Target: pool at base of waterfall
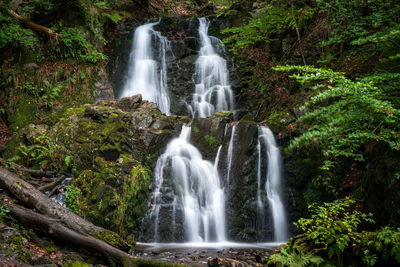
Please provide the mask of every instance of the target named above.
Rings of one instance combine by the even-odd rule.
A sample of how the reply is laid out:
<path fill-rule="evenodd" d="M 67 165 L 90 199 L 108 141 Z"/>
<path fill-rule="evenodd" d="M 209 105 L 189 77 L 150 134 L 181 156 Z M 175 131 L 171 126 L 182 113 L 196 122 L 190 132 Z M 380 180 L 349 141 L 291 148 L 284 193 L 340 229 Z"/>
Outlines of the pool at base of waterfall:
<path fill-rule="evenodd" d="M 153 260 L 159 260 L 177 264 L 181 264 L 193 266 L 218 266 L 222 264 L 226 264 L 223 266 L 240 266 L 239 264 L 246 266 L 264 266 L 267 262 L 267 257 L 274 249 L 283 244 L 279 242 L 255 243 L 223 242 L 208 242 L 166 243 L 140 243 L 138 242 L 135 248 L 134 255 Z"/>

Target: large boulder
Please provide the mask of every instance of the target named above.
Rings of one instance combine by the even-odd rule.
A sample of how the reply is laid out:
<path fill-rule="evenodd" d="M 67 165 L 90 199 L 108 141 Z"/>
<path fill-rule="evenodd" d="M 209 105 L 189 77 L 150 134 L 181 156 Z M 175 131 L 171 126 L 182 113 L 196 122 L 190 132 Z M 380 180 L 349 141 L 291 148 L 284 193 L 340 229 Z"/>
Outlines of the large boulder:
<path fill-rule="evenodd" d="M 21 131 L 19 136 L 13 137 L 19 142 L 10 142 L 3 151 L 3 155 L 13 155 L 16 161 L 25 164 L 26 160 L 33 166 L 70 172 L 72 176 L 67 192 L 69 192 L 66 202 L 73 210 L 96 224 L 115 231 L 124 236 L 136 233 L 147 204 L 152 168 L 158 156 L 171 138 L 179 133 L 181 125 L 189 121 L 188 117 L 165 116 L 157 108 L 156 104 L 141 100 L 141 95 L 137 95 L 119 100 L 99 101 L 96 105 L 88 104 L 81 107 L 68 109 L 56 124 L 51 128 L 41 125 L 30 125 Z M 33 155 L 42 155 L 36 159 L 24 157 L 27 151 Z M 40 163 L 45 159 L 46 165 Z"/>

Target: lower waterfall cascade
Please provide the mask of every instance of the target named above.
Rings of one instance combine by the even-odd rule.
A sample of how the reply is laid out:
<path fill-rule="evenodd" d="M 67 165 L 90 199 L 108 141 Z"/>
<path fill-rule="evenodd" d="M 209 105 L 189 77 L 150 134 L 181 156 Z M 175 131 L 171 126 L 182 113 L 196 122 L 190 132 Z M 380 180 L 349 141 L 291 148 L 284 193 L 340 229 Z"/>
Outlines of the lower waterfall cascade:
<path fill-rule="evenodd" d="M 281 198 L 281 158 L 279 148 L 276 143 L 273 133 L 268 127 L 260 126 L 259 129 L 258 146 L 257 144 L 258 156 L 257 179 L 258 184 L 257 189 L 257 205 L 260 218 L 265 216 L 264 209 L 264 205 L 261 199 L 262 198 L 261 187 L 261 168 L 262 148 L 264 148 L 267 168 L 266 180 L 265 185 L 265 190 L 270 207 L 272 212 L 271 213 L 273 221 L 274 235 L 274 241 L 279 242 L 286 242 L 288 238 L 287 221 L 283 204 Z"/>
<path fill-rule="evenodd" d="M 190 137 L 191 127 L 184 125 L 179 137 L 172 140 L 167 146 L 166 151 L 158 158 L 155 170 L 155 180 L 156 188 L 153 194 L 153 207 L 150 215 L 155 219 L 154 241 L 158 241 L 158 220 L 160 209 L 162 193 L 161 189 L 164 179 L 164 171 L 169 165 L 172 170 L 172 175 L 175 187 L 175 193 L 173 207 L 174 213 L 177 208 L 183 211 L 184 216 L 185 240 L 189 242 L 204 242 L 215 241 L 222 242 L 226 241 L 226 225 L 224 205 L 225 201 L 224 196 L 224 191 L 217 171 L 218 157 L 216 159 L 214 165 L 210 162 L 202 159 L 202 155 L 197 148 L 190 144 Z"/>

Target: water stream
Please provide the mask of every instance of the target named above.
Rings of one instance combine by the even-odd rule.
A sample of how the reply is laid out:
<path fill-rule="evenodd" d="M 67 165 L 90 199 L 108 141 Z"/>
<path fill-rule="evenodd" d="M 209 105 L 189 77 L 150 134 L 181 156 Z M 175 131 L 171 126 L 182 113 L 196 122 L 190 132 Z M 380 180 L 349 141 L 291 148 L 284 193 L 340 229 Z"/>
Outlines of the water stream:
<path fill-rule="evenodd" d="M 141 25 L 135 30 L 131 52 L 129 58 L 129 63 L 127 79 L 120 96 L 121 98 L 138 94 L 142 95 L 143 99 L 156 103 L 161 111 L 167 115 L 170 115 L 170 101 L 167 83 L 167 77 L 166 54 L 170 49 L 170 43 L 161 33 L 154 30 L 153 27 L 160 22 L 158 22 Z M 155 58 L 155 52 L 153 49 L 153 39 L 155 39 L 156 47 L 158 46 L 158 58 Z"/>
<path fill-rule="evenodd" d="M 183 124 L 180 136 L 171 140 L 167 145 L 162 155 L 158 158 L 154 172 L 154 188 L 151 199 L 151 208 L 148 216 L 152 229 L 150 236 L 147 240 L 159 245 L 159 242 L 184 242 L 185 246 L 211 246 L 222 247 L 226 245 L 234 246 L 228 237 L 226 205 L 230 181 L 233 176 L 232 170 L 241 149 L 237 149 L 239 137 L 237 129 L 238 122 L 234 122 L 232 126 L 229 142 L 223 142 L 217 149 L 214 163 L 203 159 L 201 153 L 191 142 L 191 126 Z M 130 59 L 129 75 L 122 96 L 127 96 L 141 93 L 144 99 L 157 103 L 161 111 L 168 115 L 170 114 L 170 102 L 167 85 L 166 60 L 166 52 L 169 48 L 169 41 L 152 27 L 159 22 L 142 25 L 136 29 Z M 198 31 L 201 46 L 195 72 L 196 83 L 192 101 L 188 108 L 192 118 L 209 116 L 218 111 L 227 110 L 234 111 L 234 97 L 230 85 L 226 60 L 219 55 L 217 45 L 221 41 L 214 37 L 208 36 L 209 21 L 201 17 Z M 276 144 L 273 134 L 267 127 L 259 127 L 258 132 L 257 159 L 254 165 L 257 169 L 257 215 L 260 219 L 257 228 L 262 233 L 267 226 L 267 207 L 271 211 L 274 233 L 274 242 L 282 242 L 288 239 L 287 223 L 281 193 L 281 169 L 279 148 Z M 152 43 L 156 39 L 159 58 L 155 59 Z M 226 124 L 224 135 L 225 139 L 228 129 L 230 124 Z M 160 224 L 161 219 L 166 220 L 171 224 Z M 251 247 L 252 245 L 235 243 L 239 246 Z M 224 169 L 224 173 L 219 174 L 220 168 Z M 250 135 L 248 138 L 257 138 Z"/>
<path fill-rule="evenodd" d="M 264 148 L 265 158 L 267 162 L 267 170 L 265 186 L 265 190 L 269 204 L 270 204 L 272 219 L 273 219 L 274 239 L 275 242 L 285 242 L 288 238 L 288 230 L 287 221 L 283 204 L 281 198 L 281 158 L 279 148 L 276 143 L 273 133 L 269 128 L 260 125 L 259 129 L 258 146 L 257 145 L 258 153 L 258 173 L 257 177 L 258 185 L 257 198 L 258 210 L 262 212 L 264 209 L 264 205 L 262 201 L 261 180 L 262 179 L 261 170 L 262 147 Z M 263 212 L 260 217 L 265 216 Z"/>
<path fill-rule="evenodd" d="M 217 52 L 215 47 L 222 42 L 219 39 L 208 35 L 209 22 L 204 18 L 200 18 L 199 21 L 199 29 L 198 29 L 201 47 L 199 52 L 199 56 L 195 64 L 195 92 L 192 97 L 192 103 L 188 108 L 192 117 L 206 117 L 211 115 L 218 111 L 227 110 L 234 111 L 234 97 L 229 80 L 229 73 L 226 60 L 221 57 Z"/>
<path fill-rule="evenodd" d="M 184 227 L 185 241 L 190 242 L 207 242 L 214 241 L 221 242 L 226 241 L 226 229 L 224 192 L 217 169 L 214 164 L 203 159 L 201 154 L 197 148 L 190 143 L 190 139 L 191 127 L 184 125 L 179 138 L 175 138 L 168 144 L 165 152 L 161 155 L 157 161 L 155 172 L 155 177 L 156 189 L 153 194 L 153 208 L 152 213 L 155 220 L 155 235 L 154 240 L 158 241 L 158 222 L 160 207 L 162 204 L 162 188 L 165 174 L 164 172 L 167 168 L 171 168 L 171 177 L 174 183 L 174 192 L 176 199 L 175 208 L 183 211 L 184 217 Z M 218 165 L 218 156 L 214 162 Z"/>

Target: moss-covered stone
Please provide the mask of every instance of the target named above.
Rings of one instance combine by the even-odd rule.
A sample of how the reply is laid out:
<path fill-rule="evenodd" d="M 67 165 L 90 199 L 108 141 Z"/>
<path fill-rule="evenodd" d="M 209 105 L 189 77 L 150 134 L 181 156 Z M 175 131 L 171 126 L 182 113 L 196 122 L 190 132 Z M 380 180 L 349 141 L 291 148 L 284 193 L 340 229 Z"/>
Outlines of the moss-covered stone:
<path fill-rule="evenodd" d="M 92 266 L 84 262 L 78 261 L 74 261 L 76 262 L 68 262 L 63 264 L 62 266 L 65 267 L 88 267 Z"/>
<path fill-rule="evenodd" d="M 141 165 L 128 155 L 124 155 L 115 162 L 107 161 L 100 157 L 95 157 L 93 168 L 84 171 L 71 183 L 81 189 L 82 197 L 79 213 L 99 225 L 105 228 L 110 229 L 124 236 L 134 233 L 138 228 L 141 217 L 144 213 L 149 191 L 148 188 L 150 180 L 149 169 Z"/>
<path fill-rule="evenodd" d="M 135 96 L 118 101 L 102 101 L 95 105 L 88 104 L 78 108 L 68 108 L 53 128 L 42 125 L 30 125 L 22 129 L 3 150 L 3 156 L 9 159 L 15 156 L 17 150 L 20 157 L 17 162 L 23 164 L 33 162 L 32 156 L 25 151 L 39 151 L 52 152 L 39 159 L 46 161 L 47 169 L 51 168 L 57 171 L 65 170 L 72 173 L 73 178 L 70 183 L 71 188 L 76 188 L 80 191 L 66 202 L 73 210 L 98 225 L 116 232 L 122 236 L 135 235 L 147 204 L 150 180 L 150 170 L 149 166 L 153 166 L 162 150 L 170 139 L 179 132 L 181 124 L 189 121 L 188 117 L 164 116 L 153 103 L 142 101 L 140 96 Z M 112 237 L 101 233 L 98 237 L 107 242 L 120 247 Z"/>

